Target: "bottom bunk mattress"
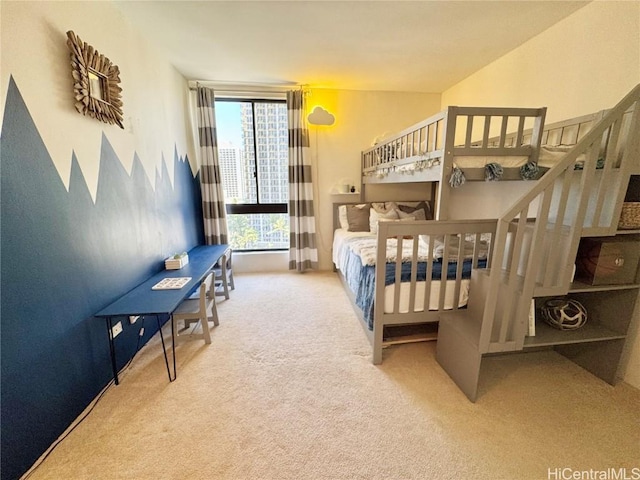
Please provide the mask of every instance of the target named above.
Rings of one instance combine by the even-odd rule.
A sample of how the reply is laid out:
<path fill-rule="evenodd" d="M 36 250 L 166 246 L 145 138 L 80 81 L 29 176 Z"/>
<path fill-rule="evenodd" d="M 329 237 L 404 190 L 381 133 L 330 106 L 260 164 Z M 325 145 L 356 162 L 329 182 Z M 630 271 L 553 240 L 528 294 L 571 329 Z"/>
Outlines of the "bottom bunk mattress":
<path fill-rule="evenodd" d="M 373 330 L 375 290 L 375 254 L 377 237 L 368 232 L 349 232 L 343 229 L 337 229 L 334 234 L 333 251 L 333 262 L 342 275 L 349 289 L 353 292 L 356 305 L 362 310 L 364 319 L 369 329 Z M 438 311 L 441 282 L 426 282 L 427 262 L 421 259 L 426 259 L 427 245 L 420 245 L 417 267 L 414 305 L 412 311 L 424 311 L 425 290 L 430 287 L 429 310 Z M 411 269 L 412 241 L 403 241 L 403 260 L 401 272 L 400 299 L 399 309 L 395 313 L 409 313 Z M 395 284 L 396 265 L 394 255 L 396 247 L 391 239 L 388 250 L 385 279 L 384 313 L 393 313 L 394 298 L 396 289 Z M 447 280 L 445 284 L 444 309 L 449 310 L 453 308 L 455 301 L 455 282 L 457 262 L 446 262 Z M 467 304 L 472 261 L 463 261 L 462 278 L 457 304 L 458 308 L 463 307 Z M 431 279 L 440 280 L 444 263 L 439 259 L 433 262 Z M 487 262 L 483 259 L 478 261 L 478 267 L 483 268 Z"/>

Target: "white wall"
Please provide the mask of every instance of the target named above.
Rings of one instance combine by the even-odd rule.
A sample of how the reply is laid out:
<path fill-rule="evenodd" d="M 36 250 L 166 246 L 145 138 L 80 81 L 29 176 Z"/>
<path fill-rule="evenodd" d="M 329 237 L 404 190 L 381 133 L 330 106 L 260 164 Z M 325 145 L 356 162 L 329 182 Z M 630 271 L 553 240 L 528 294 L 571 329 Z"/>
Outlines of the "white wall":
<path fill-rule="evenodd" d="M 640 2 L 610 1 L 596 1 L 591 3 L 508 54 L 472 75 L 442 94 L 442 105 L 548 106 L 547 123 L 598 111 L 613 106 L 640 81 Z M 626 382 L 640 389 L 640 298 L 636 305 L 619 372 Z M 465 204 L 482 204 L 481 192 L 468 190 Z"/>
<path fill-rule="evenodd" d="M 335 116 L 335 124 L 331 126 L 309 126 L 313 172 L 316 184 L 314 194 L 315 204 L 317 241 L 320 268 L 324 270 L 332 269 L 331 251 L 333 232 L 333 211 L 332 202 L 335 198 L 331 194 L 335 186 L 343 182 L 360 185 L 360 152 L 372 145 L 376 137 L 392 134 L 440 111 L 440 94 L 434 94 L 313 89 L 307 101 L 307 110 L 312 111 L 315 106 L 321 106 Z M 425 199 L 424 194 L 419 190 L 407 193 L 406 186 L 384 188 L 384 196 L 388 199 Z M 368 194 L 376 195 L 374 189 L 367 189 L 367 199 L 373 198 Z"/>
<path fill-rule="evenodd" d="M 233 271 L 238 274 L 245 273 L 272 272 L 280 271 L 284 272 L 289 271 L 289 250 L 285 251 L 263 252 L 235 252 L 233 255 Z"/>
<path fill-rule="evenodd" d="M 547 106 L 547 123 L 598 111 L 612 106 L 640 82 L 640 2 L 612 1 L 594 1 L 521 46 L 442 93 L 442 105 Z"/>
<path fill-rule="evenodd" d="M 171 168 L 176 150 L 181 157 L 187 154 L 195 169 L 192 141 L 186 134 L 187 91 L 185 79 L 154 51 L 110 2 L 0 2 L 2 19 L 1 40 L 2 45 L 0 111 L 3 111 L 10 74 L 14 78 L 64 184 L 68 187 L 72 153 L 76 154 L 91 195 L 96 198 L 101 141 L 104 134 L 129 173 L 136 153 L 150 179 L 151 185 L 155 185 L 156 170 L 161 171 L 162 157 Z M 70 62 L 70 52 L 66 44 L 68 30 L 73 30 L 81 39 L 96 49 L 120 69 L 125 129 L 83 116 L 76 111 Z M 173 168 L 168 169 L 173 181 Z"/>

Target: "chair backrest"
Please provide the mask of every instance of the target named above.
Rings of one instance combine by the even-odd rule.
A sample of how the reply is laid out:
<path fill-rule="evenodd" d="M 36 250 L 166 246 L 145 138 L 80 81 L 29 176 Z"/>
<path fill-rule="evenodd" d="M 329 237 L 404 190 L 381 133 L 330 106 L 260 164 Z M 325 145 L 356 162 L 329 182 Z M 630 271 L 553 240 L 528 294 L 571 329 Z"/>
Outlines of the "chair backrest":
<path fill-rule="evenodd" d="M 231 270 L 232 266 L 232 249 L 229 247 L 224 253 L 219 260 L 216 265 L 219 269 L 220 268 L 223 274 Z"/>
<path fill-rule="evenodd" d="M 215 294 L 214 275 L 212 271 L 205 278 L 202 282 L 200 286 L 200 294 L 199 298 L 200 302 L 200 312 L 206 312 L 207 308 L 207 301 L 215 300 Z"/>
<path fill-rule="evenodd" d="M 225 265 L 227 270 L 231 270 L 232 268 L 232 252 L 233 252 L 232 248 L 228 248 L 225 252 L 224 256 L 226 257 Z"/>

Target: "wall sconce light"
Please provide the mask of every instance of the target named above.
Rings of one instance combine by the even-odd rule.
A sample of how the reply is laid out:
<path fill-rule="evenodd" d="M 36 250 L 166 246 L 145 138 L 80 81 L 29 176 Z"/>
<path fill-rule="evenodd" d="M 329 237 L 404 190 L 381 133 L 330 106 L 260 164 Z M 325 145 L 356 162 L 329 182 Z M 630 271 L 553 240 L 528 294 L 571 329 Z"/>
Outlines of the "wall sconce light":
<path fill-rule="evenodd" d="M 316 106 L 311 113 L 307 117 L 309 124 L 314 125 L 318 125 L 329 126 L 335 124 L 335 116 L 320 106 Z"/>

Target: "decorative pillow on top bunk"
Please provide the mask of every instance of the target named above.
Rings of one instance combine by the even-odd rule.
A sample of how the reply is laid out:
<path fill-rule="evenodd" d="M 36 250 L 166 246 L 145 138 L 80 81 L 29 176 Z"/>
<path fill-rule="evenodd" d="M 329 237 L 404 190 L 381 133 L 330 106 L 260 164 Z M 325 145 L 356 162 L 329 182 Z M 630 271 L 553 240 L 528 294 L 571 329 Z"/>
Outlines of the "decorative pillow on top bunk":
<path fill-rule="evenodd" d="M 547 145 L 543 145 L 540 150 L 538 164 L 542 167 L 550 168 L 561 161 L 569 151 L 573 149 L 576 145 L 559 145 L 555 146 Z M 577 156 L 575 162 L 574 169 L 579 170 L 583 170 L 586 159 L 586 153 L 582 153 Z M 604 167 L 605 153 L 601 148 L 596 163 L 596 168 L 601 169 Z"/>
<path fill-rule="evenodd" d="M 538 164 L 543 167 L 550 168 L 552 167 L 565 157 L 564 156 L 574 147 L 569 145 L 559 145 L 555 146 L 549 145 L 542 145 L 540 149 Z M 582 162 L 584 159 L 584 155 L 582 155 Z"/>

